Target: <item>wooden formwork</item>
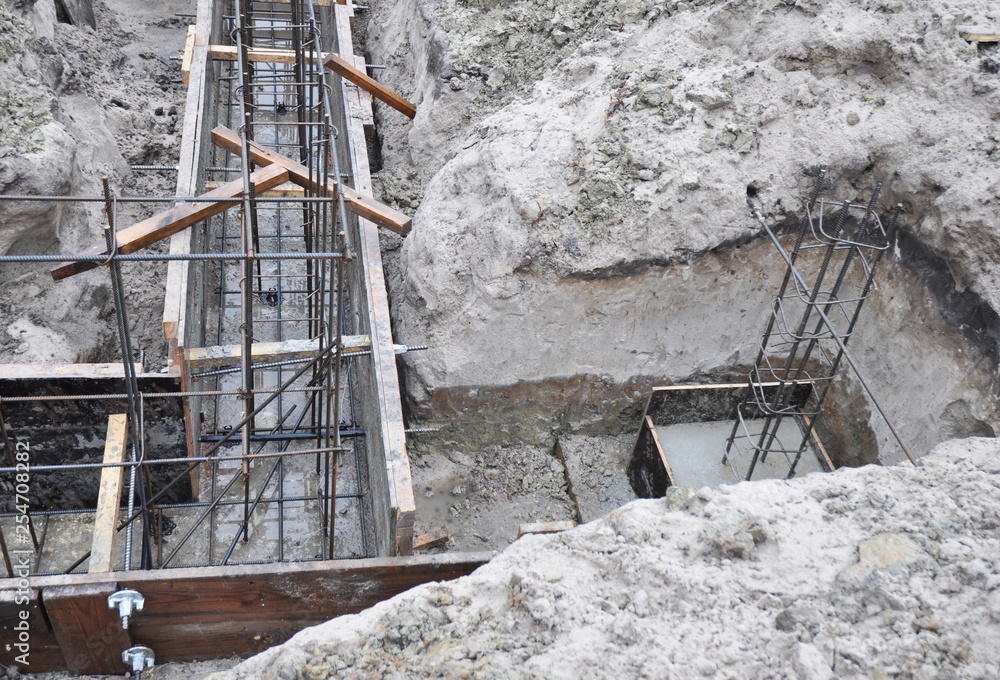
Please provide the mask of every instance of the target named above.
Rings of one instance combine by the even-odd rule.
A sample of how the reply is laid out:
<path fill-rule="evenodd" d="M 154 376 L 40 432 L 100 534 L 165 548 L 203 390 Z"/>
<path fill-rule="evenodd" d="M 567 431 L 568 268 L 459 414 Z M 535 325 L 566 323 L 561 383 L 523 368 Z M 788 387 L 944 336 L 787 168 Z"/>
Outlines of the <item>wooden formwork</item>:
<path fill-rule="evenodd" d="M 302 629 L 341 615 L 357 612 L 415 586 L 432 581 L 446 581 L 468 574 L 491 558 L 489 553 L 452 554 L 427 556 L 271 564 L 252 567 L 208 567 L 40 577 L 30 577 L 21 589 L 17 579 L 5 579 L 0 585 L 0 665 L 13 665 L 22 653 L 16 645 L 19 621 L 27 621 L 29 665 L 18 664 L 22 669 L 33 671 L 67 670 L 76 674 L 120 674 L 123 670 L 121 652 L 135 645 L 146 645 L 155 651 L 157 663 L 252 655 L 283 642 Z M 145 600 L 143 610 L 132 617 L 126 631 L 116 610 L 107 607 L 110 594 L 125 589 L 140 591 Z"/>
<path fill-rule="evenodd" d="M 349 212 L 347 229 L 357 252 L 348 269 L 349 289 L 358 333 L 369 337 L 372 361 L 356 367 L 357 386 L 366 401 L 378 407 L 362 411 L 360 423 L 367 434 L 366 449 L 376 527 L 377 555 L 384 556 L 412 554 L 414 505 L 387 296 L 376 223 Z M 177 195 L 194 195 L 204 188 L 203 160 L 208 146 L 214 73 L 211 61 L 218 51 L 220 13 L 210 0 L 200 0 L 191 48 L 189 82 Z M 186 349 L 204 346 L 204 269 L 200 263 L 171 261 L 168 273 L 163 325 L 170 349 L 171 370 L 179 372 L 185 390 L 197 389 L 190 379 L 191 365 Z M 345 79 L 335 77 L 344 106 L 335 111 L 335 125 L 342 131 L 337 140 L 342 172 L 353 178 L 352 196 L 372 197 L 372 187 L 363 119 L 371 119 L 372 96 Z M 335 4 L 328 9 L 320 3 L 324 37 L 330 42 L 322 49 L 340 54 L 342 60 L 359 69 L 365 69 L 363 58 L 353 55 L 350 6 Z M 186 399 L 189 451 L 196 456 L 198 434 L 201 428 L 199 399 Z M 196 231 L 188 229 L 171 237 L 171 252 L 189 252 L 198 245 Z"/>
<path fill-rule="evenodd" d="M 677 484 L 674 474 L 657 432 L 657 427 L 688 423 L 729 420 L 743 397 L 747 385 L 740 383 L 722 384 L 682 385 L 655 387 L 647 400 L 640 426 L 627 469 L 628 478 L 634 492 L 640 497 L 662 497 L 668 488 Z M 812 381 L 801 381 L 792 388 L 791 404 L 806 403 L 813 389 Z M 834 469 L 817 432 L 812 431 L 812 439 L 825 469 Z M 780 384 L 775 382 L 761 384 L 765 395 L 772 396 Z"/>
<path fill-rule="evenodd" d="M 253 654 L 284 641 L 303 628 L 342 614 L 353 613 L 419 584 L 456 578 L 472 571 L 491 557 L 484 553 L 412 556 L 414 505 L 391 327 L 376 223 L 361 214 L 350 214 L 346 226 L 356 254 L 347 271 L 355 333 L 373 360 L 360 363 L 352 378 L 371 407 L 358 414 L 363 429 L 376 541 L 375 558 L 67 574 L 59 576 L 32 576 L 13 553 L 13 577 L 0 580 L 0 665 L 17 665 L 28 671 L 67 670 L 73 673 L 121 673 L 122 651 L 137 644 L 152 647 L 158 663 Z M 222 7 L 219 0 L 199 0 L 195 25 L 189 30 L 183 63 L 187 94 L 175 196 L 195 196 L 204 191 L 217 74 L 209 49 L 220 42 Z M 184 394 L 199 390 L 191 374 L 212 363 L 192 349 L 205 347 L 207 273 L 204 262 L 184 260 L 168 263 L 162 324 L 168 347 L 168 373 Z M 345 104 L 333 113 L 342 172 L 350 177 L 352 201 L 362 204 L 373 195 L 364 127 L 371 119 L 372 96 L 339 75 L 329 74 Z M 365 60 L 353 54 L 351 32 L 352 7 L 318 0 L 319 15 L 328 44 L 321 48 L 338 53 L 343 63 L 363 73 Z M 190 456 L 201 455 L 201 400 L 196 396 L 183 397 L 186 447 Z M 146 603 L 125 630 L 116 611 L 108 607 L 108 596 L 123 589 L 138 590 Z M 204 230 L 187 228 L 170 236 L 169 251 L 175 255 L 206 251 Z M 283 357 L 313 350 L 286 346 L 275 348 L 253 346 L 254 356 Z M 104 493 L 103 506 L 113 505 L 114 490 Z M 191 488 L 197 494 L 197 481 L 192 472 Z M 107 368 L 103 372 L 114 376 L 122 372 Z M 107 543 L 107 526 L 99 533 Z"/>
<path fill-rule="evenodd" d="M 350 217 L 348 226 L 358 254 L 358 265 L 349 270 L 352 307 L 357 315 L 357 332 L 370 335 L 374 360 L 360 367 L 358 379 L 378 406 L 378 412 L 365 411 L 363 427 L 371 433 L 367 438 L 370 470 L 383 469 L 385 474 L 371 479 L 373 500 L 376 507 L 377 537 L 379 554 L 412 554 L 415 509 L 409 460 L 407 453 L 399 385 L 377 227 L 374 223 L 361 217 Z M 338 147 L 343 163 L 348 163 L 358 192 L 371 196 L 372 188 L 363 118 L 371 118 L 372 96 L 341 77 L 336 77 L 344 104 L 336 125 L 347 133 L 339 136 Z M 351 31 L 351 8 L 340 4 L 333 6 L 331 26 L 325 27 L 324 34 L 332 37 L 331 45 L 324 46 L 361 70 L 365 68 L 364 59 L 353 54 Z"/>

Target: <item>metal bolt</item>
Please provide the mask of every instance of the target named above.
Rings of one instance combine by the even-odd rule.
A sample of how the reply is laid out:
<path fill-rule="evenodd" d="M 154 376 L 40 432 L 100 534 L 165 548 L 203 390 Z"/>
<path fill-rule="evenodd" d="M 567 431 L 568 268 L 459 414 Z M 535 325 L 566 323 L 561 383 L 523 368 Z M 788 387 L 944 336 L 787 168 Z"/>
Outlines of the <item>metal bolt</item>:
<path fill-rule="evenodd" d="M 397 355 L 404 354 L 410 351 L 414 351 L 425 350 L 429 349 L 427 345 L 415 345 L 393 344 L 394 353 Z"/>
<path fill-rule="evenodd" d="M 154 652 L 149 647 L 141 646 L 135 646 L 123 651 L 122 656 L 123 663 L 131 667 L 134 674 L 139 677 L 143 670 L 153 668 L 155 660 Z"/>
<path fill-rule="evenodd" d="M 432 427 L 428 427 L 424 428 L 405 428 L 404 433 L 408 435 L 412 434 L 431 433 L 435 433 L 440 431 L 440 428 Z"/>
<path fill-rule="evenodd" d="M 129 620 L 134 611 L 142 611 L 144 604 L 144 598 L 138 591 L 126 589 L 114 593 L 108 597 L 108 607 L 112 609 L 117 607 L 121 618 L 123 630 L 129 629 Z"/>

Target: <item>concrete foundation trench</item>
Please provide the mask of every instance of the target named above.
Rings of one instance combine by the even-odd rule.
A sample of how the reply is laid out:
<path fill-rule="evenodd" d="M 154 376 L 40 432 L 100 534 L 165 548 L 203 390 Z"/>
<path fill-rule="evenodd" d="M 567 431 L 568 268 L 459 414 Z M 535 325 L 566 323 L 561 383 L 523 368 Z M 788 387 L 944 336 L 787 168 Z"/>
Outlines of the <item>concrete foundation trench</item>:
<path fill-rule="evenodd" d="M 0 664 L 32 671 L 112 673 L 134 666 L 251 656 L 335 615 L 355 613 L 416 585 L 463 577 L 527 534 L 556 533 L 597 521 L 636 499 L 713 490 L 752 480 L 789 480 L 866 466 L 911 466 L 945 440 L 997 436 L 1000 320 L 994 266 L 998 126 L 980 95 L 996 89 L 996 39 L 963 23 L 998 19 L 982 7 L 917 30 L 919 10 L 727 2 L 541 3 L 227 2 L 38 2 L 0 4 L 10 40 L 0 40 L 0 89 L 11 131 L 0 136 L 0 405 L 7 465 L 1 471 L 0 525 L 7 578 L 0 581 L 0 619 L 5 637 L 30 620 L 32 664 L 8 644 Z M 930 83 L 961 80 L 972 92 L 964 119 Z M 127 628 L 107 602 L 133 590 L 146 602 Z M 972 140 L 963 155 L 935 151 L 961 134 Z M 915 45 L 909 54 L 883 37 L 892 30 Z M 214 662 L 177 672 L 194 674 L 234 664 Z"/>

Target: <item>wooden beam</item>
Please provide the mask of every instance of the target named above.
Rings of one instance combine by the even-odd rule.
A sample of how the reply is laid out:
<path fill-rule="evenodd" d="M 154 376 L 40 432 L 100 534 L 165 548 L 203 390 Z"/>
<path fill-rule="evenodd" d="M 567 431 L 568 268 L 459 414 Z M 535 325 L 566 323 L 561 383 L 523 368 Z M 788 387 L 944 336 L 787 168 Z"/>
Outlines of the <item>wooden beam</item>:
<path fill-rule="evenodd" d="M 43 605 L 65 660 L 67 670 L 76 675 L 120 673 L 124 668 L 121 656 L 122 651 L 132 646 L 131 630 L 123 630 L 117 609 L 110 609 L 107 604 L 108 597 L 117 590 L 114 583 L 101 583 L 59 586 L 44 589 L 42 595 Z"/>
<path fill-rule="evenodd" d="M 414 491 L 405 435 L 398 374 L 394 359 L 393 340 L 378 231 L 374 222 L 359 218 L 351 235 L 359 256 L 347 269 L 352 307 L 358 315 L 357 332 L 368 332 L 372 339 L 372 362 L 362 362 L 356 376 L 358 390 L 379 407 L 364 412 L 362 419 L 367 432 L 366 453 L 371 471 L 370 499 L 378 514 L 376 550 L 381 554 L 407 555 L 412 553 L 415 509 Z M 364 90 L 349 86 L 349 82 L 341 77 L 338 86 L 346 102 L 352 93 L 357 94 L 357 103 L 351 103 L 346 122 L 350 143 L 348 151 L 356 188 L 370 196 L 372 190 L 364 124 L 372 119 L 371 94 Z M 346 6 L 339 5 L 333 8 L 336 45 L 353 45 L 350 11 Z M 355 56 L 355 67 L 364 68 L 362 60 Z"/>
<path fill-rule="evenodd" d="M 85 24 L 90 26 L 91 28 L 96 29 L 96 22 L 92 7 L 92 0 L 57 0 L 64 11 L 71 24 L 81 27 Z"/>
<path fill-rule="evenodd" d="M 659 456 L 660 460 L 665 471 L 669 486 L 676 486 L 676 481 L 659 439 L 656 427 L 651 417 L 647 415 L 645 418 L 651 437 Z"/>
<path fill-rule="evenodd" d="M 1000 42 L 1000 33 L 985 34 L 983 33 L 972 33 L 962 32 L 960 34 L 962 38 L 969 42 Z"/>
<path fill-rule="evenodd" d="M 310 358 L 316 355 L 320 348 L 319 340 L 296 339 L 279 342 L 253 343 L 251 347 L 251 358 L 254 363 Z M 186 350 L 186 358 L 190 369 L 202 370 L 239 364 L 242 356 L 242 345 L 224 345 L 201 348 L 190 348 Z M 342 336 L 343 351 L 364 351 L 370 349 L 370 340 L 368 335 Z"/>
<path fill-rule="evenodd" d="M 248 49 L 248 58 L 250 62 L 265 63 L 274 63 L 295 64 L 296 55 L 294 51 L 281 49 L 257 47 Z M 237 61 L 238 57 L 236 45 L 210 45 L 208 55 L 212 59 L 226 61 Z"/>
<path fill-rule="evenodd" d="M 101 364 L 0 364 L 0 381 L 7 380 L 55 379 L 66 378 L 85 378 L 89 379 L 124 378 L 124 365 L 120 363 L 103 363 Z M 144 374 L 144 368 L 142 364 L 134 363 L 136 374 Z"/>
<path fill-rule="evenodd" d="M 115 541 L 116 537 L 124 468 L 119 466 L 102 468 L 98 501 L 95 517 L 91 553 L 88 572 L 93 573 L 111 572 L 114 566 Z M 105 465 L 117 465 L 123 461 L 125 449 L 127 414 L 110 414 L 109 419 L 103 461 Z"/>
<path fill-rule="evenodd" d="M 837 469 L 831 459 L 815 428 L 811 427 L 811 420 L 807 415 L 803 414 L 802 417 L 813 438 L 822 462 L 825 462 L 827 471 L 833 471 Z"/>
<path fill-rule="evenodd" d="M 188 86 L 185 101 L 175 196 L 184 197 L 197 195 L 202 165 L 201 150 L 203 133 L 208 131 L 208 101 L 211 97 L 209 83 L 214 80 L 214 69 L 207 69 L 207 48 L 213 24 L 214 3 L 210 0 L 199 0 L 197 4 L 194 39 Z M 167 263 L 163 312 L 163 330 L 167 345 L 168 370 L 177 370 L 178 344 L 184 345 L 190 291 L 198 287 L 188 284 L 192 278 L 197 279 L 204 270 L 203 266 L 192 267 L 191 261 L 175 260 Z M 192 246 L 196 241 L 191 230 L 184 230 L 170 237 L 169 250 L 170 254 L 186 254 L 192 252 Z M 185 409 L 189 408 L 189 400 L 185 400 Z M 191 445 L 190 435 L 187 442 Z"/>
<path fill-rule="evenodd" d="M 420 535 L 414 538 L 413 543 L 413 551 L 424 550 L 446 544 L 449 539 L 447 527 L 442 527 L 440 529 Z"/>
<path fill-rule="evenodd" d="M 243 194 L 243 182 L 241 178 L 198 197 L 202 202 L 180 204 L 118 232 L 117 239 L 119 253 L 128 254 L 175 234 L 192 225 L 221 213 L 238 204 L 233 202 L 215 202 L 220 198 L 237 198 Z M 258 191 L 267 190 L 286 181 L 289 175 L 283 168 L 275 166 L 260 169 L 251 174 L 250 181 L 255 183 Z M 90 261 L 70 261 L 59 265 L 52 270 L 53 279 L 58 280 L 98 267 L 98 263 Z M 98 255 L 106 253 L 105 246 L 95 246 L 84 252 L 88 255 Z"/>
<path fill-rule="evenodd" d="M 314 4 L 317 6 L 329 7 L 333 4 L 333 0 L 313 0 Z M 270 0 L 274 4 L 290 4 L 290 0 Z M 346 0 L 337 0 L 337 4 L 341 4 L 342 5 L 346 3 Z"/>
<path fill-rule="evenodd" d="M 572 521 L 567 520 L 565 521 L 556 521 L 544 523 L 520 524 L 517 539 L 527 534 L 543 534 L 556 533 L 572 529 L 576 524 Z"/>
<path fill-rule="evenodd" d="M 196 31 L 196 25 L 193 24 L 188 26 L 187 34 L 183 56 L 181 64 L 181 73 L 182 81 L 185 86 L 189 86 L 189 81 L 193 56 Z"/>
<path fill-rule="evenodd" d="M 372 78 L 362 71 L 356 68 L 337 55 L 329 54 L 325 62 L 326 66 L 347 80 L 364 89 L 380 100 L 412 119 L 416 113 L 416 109 L 414 105 L 399 95 Z"/>
<path fill-rule="evenodd" d="M 402 235 L 409 233 L 412 223 L 410 217 L 399 211 L 384 205 L 365 195 L 349 187 L 342 187 L 343 196 L 347 209 L 359 216 Z M 255 143 L 250 141 L 249 155 L 252 162 L 261 166 L 279 165 L 288 171 L 288 179 L 301 186 L 310 187 L 310 171 L 305 166 Z M 242 151 L 242 143 L 239 135 L 226 127 L 220 126 L 212 130 L 211 135 L 215 144 L 239 156 Z M 335 195 L 341 188 L 337 182 L 327 179 L 325 189 Z M 320 183 L 313 178 L 312 191 L 319 191 Z"/>
<path fill-rule="evenodd" d="M 256 196 L 263 197 L 301 197 L 305 195 L 305 188 L 292 183 L 288 182 L 263 192 L 258 192 Z M 216 182 L 207 182 L 205 185 L 205 190 L 210 191 L 222 186 L 222 183 Z"/>

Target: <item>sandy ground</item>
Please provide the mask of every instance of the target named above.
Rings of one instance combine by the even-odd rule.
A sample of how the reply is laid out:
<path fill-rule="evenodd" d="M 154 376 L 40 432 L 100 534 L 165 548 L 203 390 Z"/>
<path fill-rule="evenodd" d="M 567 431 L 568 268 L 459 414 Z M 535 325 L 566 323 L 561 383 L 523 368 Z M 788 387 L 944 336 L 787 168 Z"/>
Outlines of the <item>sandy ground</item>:
<path fill-rule="evenodd" d="M 53 0 L 39 0 L 18 10 L 1 6 L 12 27 L 7 51 L 0 50 L 0 97 L 6 102 L 0 113 L 5 134 L 0 137 L 0 192 L 11 194 L 101 196 L 101 175 L 108 174 L 117 195 L 173 195 L 177 173 L 130 171 L 129 164 L 174 165 L 177 161 L 185 87 L 179 83 L 179 62 L 169 59 L 182 53 L 188 20 L 174 16 L 175 12 L 194 12 L 195 0 L 149 3 L 95 0 L 96 30 L 58 22 Z M 55 284 L 44 265 L 7 265 L 0 267 L 0 361 L 20 363 L 101 362 L 120 360 L 107 271 L 93 271 Z M 0 205 L 0 252 L 10 254 L 77 252 L 102 241 L 101 204 L 4 203 Z M 126 300 L 135 350 L 145 350 L 146 369 L 156 370 L 165 364 L 165 344 L 161 328 L 164 266 L 123 266 Z M 157 210 L 123 205 L 119 207 L 118 227 L 125 227 Z"/>
<path fill-rule="evenodd" d="M 852 343 L 863 374 L 914 456 L 949 438 L 995 433 L 1000 426 L 997 375 L 1000 290 L 996 284 L 1000 139 L 995 106 L 1000 48 L 961 37 L 1000 22 L 995 2 L 756 1 L 474 2 L 409 0 L 372 4 L 366 41 L 369 61 L 388 65 L 377 77 L 418 104 L 413 122 L 377 105 L 383 165 L 376 185 L 384 201 L 416 213 L 410 236 L 382 236 L 395 332 L 401 342 L 426 343 L 430 350 L 401 357 L 411 425 L 438 427 L 442 433 L 411 438 L 416 476 L 427 490 L 448 488 L 457 466 L 473 476 L 467 487 L 490 484 L 475 477 L 488 444 L 524 454 L 508 460 L 531 471 L 547 458 L 558 436 L 634 436 L 642 403 L 653 385 L 688 383 L 750 363 L 783 268 L 746 205 L 751 198 L 774 226 L 796 221 L 821 164 L 829 168 L 824 194 L 829 199 L 864 200 L 882 182 L 881 212 L 901 202 L 903 236 L 892 245 Z M 906 458 L 875 409 L 861 397 L 842 420 L 863 419 L 874 434 L 878 460 L 891 464 Z M 466 513 L 482 501 L 458 497 L 446 513 Z M 581 382 L 590 395 L 574 408 L 566 405 Z M 509 404 L 496 406 L 497 386 L 508 388 Z M 448 518 L 431 512 L 424 528 Z"/>
<path fill-rule="evenodd" d="M 414 122 L 379 108 L 381 198 L 416 215 L 410 237 L 383 236 L 397 341 L 431 344 L 431 350 L 402 357 L 412 425 L 443 425 L 442 436 L 411 439 L 421 531 L 456 524 L 454 548 L 504 547 L 520 522 L 573 518 L 576 511 L 552 445 L 563 434 L 629 438 L 628 418 L 594 413 L 607 396 L 624 394 L 622 414 L 649 394 L 636 387 L 688 378 L 739 364 L 761 325 L 748 303 L 768 300 L 772 288 L 745 200 L 752 198 L 776 225 L 794 219 L 820 163 L 830 167 L 830 195 L 853 200 L 884 182 L 883 206 L 903 202 L 906 240 L 896 243 L 871 319 L 858 336 L 872 381 L 923 454 L 941 440 L 1000 427 L 997 399 L 997 188 L 1000 136 L 996 112 L 997 46 L 964 41 L 962 31 L 996 29 L 997 6 L 979 1 L 804 0 L 489 2 L 374 2 L 365 44 L 368 61 L 389 66 L 378 77 L 419 105 Z M 457 585 L 427 587 L 311 633 L 247 666 L 251 677 L 468 675 L 486 677 L 997 677 L 997 601 L 995 445 L 980 439 L 939 449 L 920 470 L 864 468 L 826 477 L 676 493 L 669 502 L 641 502 L 561 537 L 519 540 L 499 560 Z M 95 194 L 104 172 L 123 193 L 171 193 L 174 175 L 129 173 L 129 163 L 173 163 L 183 87 L 171 83 L 186 21 L 171 16 L 194 3 L 96 2 L 97 32 L 59 24 L 51 0 L 17 9 L 0 3 L 0 117 L 0 192 Z M 45 269 L 6 266 L 0 270 L 0 358 L 5 361 L 100 361 L 116 359 L 108 285 L 99 271 L 54 286 Z M 0 204 L 0 253 L 70 251 L 95 243 L 102 220 L 98 208 L 13 207 Z M 148 367 L 158 367 L 163 271 L 150 268 L 128 275 L 132 318 Z M 488 422 L 477 418 L 474 398 L 452 411 L 440 408 L 442 395 L 521 383 L 542 386 Z M 590 398 L 578 413 L 560 406 L 568 381 L 584 376 Z"/>
<path fill-rule="evenodd" d="M 995 108 L 999 47 L 963 40 L 961 33 L 998 24 L 997 6 L 986 2 L 662 2 L 468 3 L 412 1 L 374 4 L 368 41 L 371 61 L 390 65 L 379 77 L 419 104 L 412 123 L 386 109 L 378 110 L 384 165 L 378 176 L 383 199 L 415 212 L 413 233 L 404 240 L 384 237 L 396 333 L 403 341 L 427 343 L 431 350 L 405 357 L 407 395 L 416 418 L 431 419 L 438 400 L 450 390 L 553 381 L 584 374 L 607 380 L 609 396 L 647 377 L 665 384 L 751 360 L 767 310 L 758 303 L 761 285 L 770 293 L 778 283 L 757 278 L 740 249 L 761 232 L 745 203 L 751 196 L 773 225 L 796 220 L 820 164 L 829 167 L 826 197 L 861 201 L 882 181 L 881 211 L 902 202 L 904 234 L 880 276 L 901 286 L 886 293 L 877 314 L 863 314 L 862 367 L 899 427 L 916 433 L 912 446 L 919 454 L 948 437 L 949 404 L 995 429 L 1000 423 L 996 398 L 998 225 L 996 207 L 1000 137 Z M 898 398 L 918 392 L 936 374 L 934 397 L 917 404 Z M 714 268 L 711 260 L 729 254 L 733 266 Z M 886 446 L 887 463 L 903 458 Z"/>
<path fill-rule="evenodd" d="M 1000 670 L 1000 580 L 997 529 L 1000 524 L 1000 446 L 995 439 L 967 439 L 945 443 L 924 458 L 921 466 L 863 467 L 787 481 L 761 481 L 711 489 L 674 488 L 666 499 L 633 502 L 603 518 L 560 535 L 524 537 L 472 575 L 452 582 L 421 586 L 365 611 L 303 631 L 288 642 L 211 678 L 218 680 L 281 678 L 694 678 L 995 678 Z"/>

